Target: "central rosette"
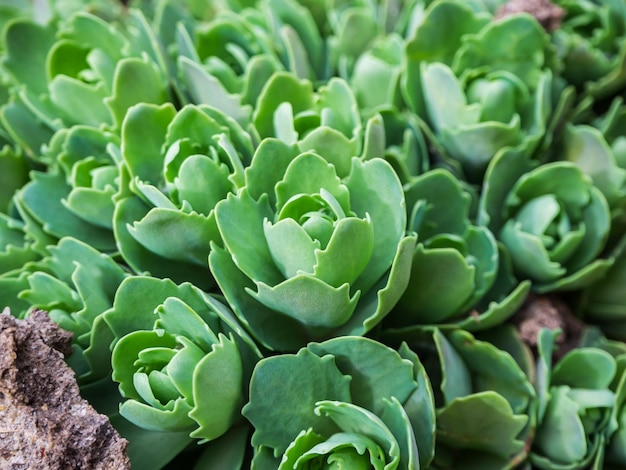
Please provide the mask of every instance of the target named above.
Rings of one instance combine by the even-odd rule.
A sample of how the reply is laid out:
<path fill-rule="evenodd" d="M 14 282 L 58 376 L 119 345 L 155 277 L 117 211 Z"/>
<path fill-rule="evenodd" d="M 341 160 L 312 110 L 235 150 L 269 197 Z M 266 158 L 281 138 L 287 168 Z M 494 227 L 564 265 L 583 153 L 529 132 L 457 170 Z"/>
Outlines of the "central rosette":
<path fill-rule="evenodd" d="M 409 264 L 397 263 L 398 256 L 409 257 L 408 246 L 414 246 L 415 237 L 405 235 L 406 212 L 402 187 L 391 166 L 381 159 L 365 161 L 353 157 L 349 174 L 344 179 L 338 176 L 335 166 L 318 154 L 307 151 L 284 161 L 284 167 L 271 176 L 275 182 L 271 189 L 255 194 L 255 168 L 277 167 L 275 148 L 271 154 L 262 147 L 254 158 L 251 170 L 246 172 L 247 187 L 236 195 L 231 195 L 216 206 L 216 218 L 225 249 L 216 246 L 210 260 L 211 269 L 222 291 L 237 313 L 263 343 L 275 349 L 293 349 L 309 342 L 340 334 L 364 334 L 383 318 L 393 306 L 407 285 Z M 401 266 L 402 272 L 394 272 L 394 266 Z"/>

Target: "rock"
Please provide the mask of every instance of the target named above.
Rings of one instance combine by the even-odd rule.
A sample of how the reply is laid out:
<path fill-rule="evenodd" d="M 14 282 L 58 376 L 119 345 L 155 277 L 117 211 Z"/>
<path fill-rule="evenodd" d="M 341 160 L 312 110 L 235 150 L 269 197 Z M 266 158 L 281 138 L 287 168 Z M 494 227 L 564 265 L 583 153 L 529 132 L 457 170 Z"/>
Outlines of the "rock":
<path fill-rule="evenodd" d="M 130 462 L 126 453 L 127 441 L 119 436 L 106 416 L 98 414 L 92 406 L 80 396 L 74 373 L 64 361 L 64 357 L 71 353 L 71 334 L 58 327 L 44 311 L 34 310 L 25 320 L 18 320 L 6 311 L 0 314 L 0 468 L 9 470 L 28 469 L 94 469 L 121 470 L 130 468 Z"/>

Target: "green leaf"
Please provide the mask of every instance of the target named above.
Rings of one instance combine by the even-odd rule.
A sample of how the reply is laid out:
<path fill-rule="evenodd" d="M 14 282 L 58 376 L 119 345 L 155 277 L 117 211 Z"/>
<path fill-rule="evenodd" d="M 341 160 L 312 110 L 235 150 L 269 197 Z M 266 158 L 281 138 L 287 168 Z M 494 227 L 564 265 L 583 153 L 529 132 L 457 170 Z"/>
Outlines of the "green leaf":
<path fill-rule="evenodd" d="M 470 195 L 464 191 L 460 183 L 451 172 L 441 169 L 433 169 L 417 177 L 405 187 L 405 194 L 407 207 L 410 212 L 422 200 L 427 201 L 425 212 L 423 219 L 426 223 L 421 223 L 417 229 L 421 241 L 425 241 L 434 236 L 441 233 L 463 235 L 469 224 L 468 218 L 471 200 Z"/>
<path fill-rule="evenodd" d="M 257 201 L 253 199 L 244 188 L 237 196 L 230 194 L 216 206 L 215 211 L 217 224 L 225 246 L 232 255 L 236 265 L 246 276 L 256 282 L 263 282 L 270 285 L 279 284 L 284 278 L 274 263 L 263 230 L 264 219 L 274 219 L 273 214 L 266 197 L 262 197 Z"/>
<path fill-rule="evenodd" d="M 112 252 L 116 250 L 113 234 L 109 230 L 86 223 L 66 208 L 62 201 L 71 190 L 61 173 L 41 173 L 37 172 L 31 174 L 31 181 L 19 192 L 17 197 L 37 221 L 43 225 L 44 231 L 58 238 L 66 236 L 72 236 L 87 243 L 100 251 L 107 251 Z"/>
<path fill-rule="evenodd" d="M 25 157 L 19 152 L 15 152 L 5 146 L 0 152 L 0 212 L 7 212 L 10 204 L 15 192 L 21 187 L 28 182 L 28 173 L 29 169 Z"/>
<path fill-rule="evenodd" d="M 529 233 L 522 231 L 518 222 L 511 218 L 506 224 L 500 233 L 500 239 L 510 252 L 516 272 L 525 278 L 529 278 L 536 283 L 549 283 L 563 276 L 567 271 L 565 267 L 558 263 L 551 260 L 548 252 L 541 238 Z"/>
<path fill-rule="evenodd" d="M 267 138 L 262 140 L 256 150 L 250 166 L 245 170 L 246 184 L 249 194 L 255 199 L 259 199 L 262 194 L 266 194 L 272 207 L 276 207 L 276 197 L 274 189 L 276 183 L 283 179 L 288 166 L 291 162 L 300 152 L 296 146 L 290 146 L 277 139 L 271 138 Z"/>
<path fill-rule="evenodd" d="M 347 283 L 336 288 L 313 276 L 304 274 L 299 274 L 274 286 L 269 286 L 262 282 L 257 282 L 257 292 L 246 288 L 246 292 L 268 308 L 275 310 L 300 322 L 312 329 L 311 333 L 316 337 L 315 330 L 321 327 L 321 333 L 324 337 L 329 329 L 333 329 L 343 324 L 349 319 L 357 305 L 360 292 L 356 293 L 350 297 L 350 287 Z"/>
<path fill-rule="evenodd" d="M 361 295 L 357 308 L 348 321 L 338 330 L 336 334 L 355 335 L 363 335 L 380 323 L 396 304 L 408 285 L 410 273 L 412 254 L 415 250 L 416 236 L 410 235 L 401 239 L 391 265 L 390 270 L 385 273 L 371 289 Z"/>
<path fill-rule="evenodd" d="M 276 455 L 282 454 L 301 431 L 312 427 L 316 433 L 325 434 L 333 432 L 337 429 L 330 420 L 316 415 L 314 411 L 316 404 L 322 400 L 350 401 L 350 378 L 344 375 L 337 369 L 333 357 L 329 355 L 320 358 L 306 349 L 302 349 L 296 354 L 284 354 L 261 360 L 255 368 L 250 385 L 250 399 L 243 409 L 243 415 L 251 422 L 255 429 L 252 439 L 252 446 L 268 446 L 274 449 Z"/>
<path fill-rule="evenodd" d="M 52 102 L 62 114 L 68 118 L 69 122 L 76 124 L 86 124 L 94 127 L 98 127 L 103 124 L 110 124 L 112 120 L 110 112 L 104 104 L 104 101 L 109 93 L 101 83 L 92 85 L 64 75 L 59 75 L 51 80 L 49 87 L 50 91 L 50 98 Z M 86 107 L 85 103 L 90 103 Z"/>
<path fill-rule="evenodd" d="M 319 464 L 324 462 L 342 467 L 361 470 L 373 469 L 382 470 L 385 457 L 384 452 L 374 440 L 364 435 L 353 433 L 341 433 L 334 434 L 323 441 L 311 446 L 308 450 L 302 449 L 301 453 L 295 462 L 281 461 L 281 469 L 295 468 L 304 468 Z M 299 447 L 303 443 L 298 443 Z"/>
<path fill-rule="evenodd" d="M 244 465 L 244 458 L 249 445 L 249 425 L 234 425 L 229 431 L 219 438 L 208 443 L 195 463 L 194 470 L 217 468 L 224 470 L 241 470 Z"/>
<path fill-rule="evenodd" d="M 384 400 L 385 407 L 380 417 L 385 424 L 397 440 L 400 448 L 400 459 L 399 468 L 404 468 L 416 470 L 420 469 L 419 451 L 410 420 L 407 413 L 397 399 L 392 396 L 390 400 Z"/>
<path fill-rule="evenodd" d="M 552 372 L 551 385 L 567 385 L 574 388 L 589 389 L 606 389 L 610 385 L 614 378 L 616 371 L 616 363 L 612 356 L 608 353 L 602 350 L 594 348 L 579 348 L 571 351 L 562 358 L 555 366 Z"/>
<path fill-rule="evenodd" d="M 374 234 L 374 243 L 372 255 L 362 274 L 352 288 L 365 292 L 369 291 L 372 287 L 391 266 L 405 231 L 406 223 L 406 208 L 401 183 L 389 163 L 381 159 L 374 159 L 363 162 L 357 158 L 353 158 L 351 172 L 345 183 L 350 193 L 350 205 L 355 214 L 362 217 L 368 214 Z"/>
<path fill-rule="evenodd" d="M 161 410 L 132 399 L 124 402 L 120 405 L 120 414 L 129 421 L 138 426 L 149 431 L 170 432 L 188 431 L 193 428 L 194 422 L 189 417 L 190 406 L 184 400 L 180 399 L 176 400 L 171 410 Z"/>
<path fill-rule="evenodd" d="M 128 110 L 134 105 L 141 103 L 148 103 L 158 105 L 164 104 L 168 100 L 167 83 L 155 64 L 145 59 L 133 58 L 126 58 L 116 64 L 112 95 L 104 100 L 112 115 L 114 128 L 121 129 L 124 118 Z"/>
<path fill-rule="evenodd" d="M 159 318 L 155 322 L 155 328 L 162 329 L 175 336 L 181 336 L 192 341 L 196 345 L 202 349 L 207 353 L 211 350 L 214 344 L 218 342 L 217 333 L 211 330 L 214 328 L 218 331 L 219 326 L 213 318 L 206 319 L 206 315 L 202 316 L 178 297 L 167 297 L 156 309 Z"/>
<path fill-rule="evenodd" d="M 405 410 L 412 427 L 418 449 L 420 468 L 426 468 L 430 465 L 435 453 L 436 419 L 434 396 L 430 380 L 423 365 L 420 361 L 418 356 L 403 342 L 398 350 L 401 357 L 412 362 L 414 367 L 414 375 L 418 384 L 417 388 L 403 404 Z"/>
<path fill-rule="evenodd" d="M 136 177 L 146 183 L 159 184 L 162 180 L 164 157 L 162 149 L 168 127 L 176 114 L 175 109 L 172 104 L 168 103 L 160 106 L 149 104 L 138 104 L 129 109 L 122 126 L 123 156 L 131 176 Z"/>
<path fill-rule="evenodd" d="M 191 96 L 193 103 L 200 104 L 206 104 L 216 108 L 230 116 L 240 123 L 245 124 L 250 121 L 250 116 L 252 111 L 250 105 L 244 105 L 240 96 L 229 93 L 221 82 L 198 63 L 184 56 L 180 56 L 178 60 L 182 80 L 188 92 Z"/>
<path fill-rule="evenodd" d="M 413 364 L 399 355 L 396 351 L 372 339 L 360 337 L 337 337 L 321 343 L 310 343 L 306 348 L 320 357 L 331 354 L 335 359 L 336 366 L 344 375 L 352 377 L 350 387 L 352 398 L 352 403 L 380 415 L 386 407 L 382 401 L 395 397 L 400 403 L 404 403 L 415 390 L 417 383 L 414 377 Z"/>
<path fill-rule="evenodd" d="M 410 41 L 407 45 L 406 51 L 409 62 L 439 62 L 450 65 L 466 37 L 480 31 L 491 19 L 485 14 L 478 14 L 467 4 L 455 1 L 438 1 L 431 4 L 412 33 Z M 440 26 L 444 20 L 447 26 L 444 30 Z"/>
<path fill-rule="evenodd" d="M 519 414 L 526 414 L 535 397 L 534 390 L 527 377 L 509 353 L 499 349 L 489 342 L 479 341 L 472 337 L 469 333 L 462 330 L 453 330 L 449 336 L 450 342 L 463 359 L 472 377 L 473 392 L 495 391 L 508 401 L 514 413 Z"/>
<path fill-rule="evenodd" d="M 275 185 L 276 201 L 276 207 L 278 214 L 291 198 L 300 194 L 308 194 L 312 195 L 319 194 L 322 188 L 327 191 L 338 201 L 344 212 L 348 213 L 350 206 L 350 197 L 348 189 L 340 180 L 333 165 L 317 154 L 313 153 L 304 153 L 299 155 L 289 164 L 281 181 Z"/>
<path fill-rule="evenodd" d="M 529 153 L 523 145 L 524 141 L 519 117 L 515 115 L 508 124 L 492 121 L 484 122 L 471 126 L 463 126 L 452 129 L 443 129 L 440 139 L 443 145 L 452 158 L 460 162 L 472 182 L 480 180 L 489 163 L 502 148 L 520 146 L 521 153 Z"/>
<path fill-rule="evenodd" d="M 40 94 L 46 93 L 48 89 L 46 70 L 46 57 L 49 50 L 55 42 L 55 32 L 52 25 L 46 26 L 40 25 L 29 19 L 16 19 L 7 23 L 3 35 L 3 49 L 7 52 L 3 62 L 3 67 L 9 71 L 16 83 L 26 84 L 34 92 Z"/>
<path fill-rule="evenodd" d="M 294 115 L 313 108 L 313 95 L 312 84 L 307 80 L 300 80 L 292 74 L 281 72 L 276 72 L 266 84 L 258 98 L 255 110 L 253 114 L 253 122 L 261 138 L 277 136 L 277 130 L 273 127 L 274 119 L 274 114 L 281 103 L 288 102 L 292 105 Z"/>
<path fill-rule="evenodd" d="M 196 311 L 201 311 L 205 305 L 197 295 L 190 284 L 177 285 L 169 279 L 159 279 L 147 276 L 131 276 L 123 280 L 116 292 L 113 306 L 103 313 L 105 320 L 118 340 L 132 332 L 140 330 L 151 330 L 157 318 L 155 314 L 157 307 L 164 303 L 168 297 L 176 297 L 185 302 L 188 306 Z M 172 305 L 167 304 L 166 309 Z"/>
<path fill-rule="evenodd" d="M 316 262 L 315 249 L 319 248 L 320 244 L 318 240 L 313 240 L 307 232 L 293 219 L 289 218 L 284 218 L 273 225 L 269 220 L 265 219 L 263 226 L 264 230 L 264 234 L 274 261 L 277 267 L 286 279 L 296 276 L 300 272 L 312 274 Z"/>
<path fill-rule="evenodd" d="M 300 456 L 306 453 L 310 449 L 321 443 L 325 442 L 325 437 L 315 432 L 310 428 L 306 430 L 302 430 L 289 446 L 283 455 L 278 470 L 289 470 L 293 469 Z M 255 459 L 259 456 L 260 452 L 255 452 Z M 255 464 L 259 461 L 255 460 Z"/>
<path fill-rule="evenodd" d="M 201 288 L 209 289 L 213 283 L 205 260 L 205 264 L 201 265 L 183 260 L 162 258 L 142 245 L 130 231 L 132 224 L 143 219 L 151 209 L 137 197 L 126 197 L 117 202 L 114 214 L 114 232 L 121 255 L 133 271 L 138 274 L 149 274 L 156 277 L 170 278 L 176 282 L 182 282 L 189 281 Z M 183 213 L 176 212 L 177 216 Z"/>
<path fill-rule="evenodd" d="M 233 423 L 241 419 L 240 413 L 244 400 L 244 385 L 242 361 L 238 347 L 233 338 L 228 339 L 224 335 L 220 335 L 219 342 L 214 345 L 213 350 L 198 363 L 193 374 L 193 395 L 194 407 L 188 415 L 198 423 L 198 428 L 191 433 L 191 437 L 212 440 L 226 433 Z"/>
<path fill-rule="evenodd" d="M 378 416 L 367 410 L 350 403 L 335 401 L 325 400 L 316 403 L 315 413 L 321 416 L 322 414 L 333 420 L 342 431 L 366 436 L 373 440 L 383 449 L 388 465 L 393 468 L 398 466 L 400 459 L 400 447 L 395 437 Z"/>
<path fill-rule="evenodd" d="M 539 426 L 535 440 L 535 448 L 542 454 L 550 459 L 563 464 L 574 464 L 580 461 L 587 455 L 588 443 L 582 423 L 578 415 L 579 405 L 568 396 L 569 387 L 555 387 L 550 390 L 551 397 L 548 403 L 544 417 Z"/>
<path fill-rule="evenodd" d="M 468 104 L 460 82 L 449 67 L 442 63 L 422 64 L 422 83 L 425 102 L 429 120 L 434 130 L 438 134 L 445 130 L 478 124 L 480 120 L 481 110 L 477 103 Z"/>
<path fill-rule="evenodd" d="M 142 365 L 137 363 L 137 359 L 142 351 L 148 348 L 167 348 L 175 351 L 177 345 L 176 338 L 172 335 L 167 334 L 154 331 L 142 331 L 138 330 L 130 333 L 121 338 L 115 345 L 112 356 L 113 376 L 113 380 L 119 383 L 119 388 L 122 396 L 134 400 L 141 400 L 141 397 L 137 391 L 134 384 L 134 376 Z"/>
<path fill-rule="evenodd" d="M 515 415 L 507 401 L 500 395 L 491 390 L 464 397 L 457 398 L 437 413 L 437 437 L 438 441 L 454 448 L 473 449 L 503 457 L 507 459 L 524 448 L 524 442 L 517 438 L 528 421 L 528 417 L 524 415 Z"/>
<path fill-rule="evenodd" d="M 333 233 L 326 247 L 320 250 L 315 250 L 316 261 L 314 272 L 314 276 L 335 287 L 339 287 L 346 283 L 352 283 L 361 276 L 370 259 L 373 249 L 373 237 L 372 228 L 369 220 L 354 218 L 345 218 L 335 222 Z"/>
<path fill-rule="evenodd" d="M 452 66 L 454 70 L 459 72 L 468 71 L 482 67 L 487 67 L 510 72 L 532 88 L 536 85 L 540 68 L 545 66 L 545 57 L 549 42 L 549 36 L 537 21 L 529 15 L 512 15 L 498 21 L 488 23 L 477 35 L 466 37 L 457 54 Z"/>
<path fill-rule="evenodd" d="M 473 391 L 471 376 L 471 372 L 462 357 L 456 349 L 438 329 L 432 329 L 433 339 L 439 358 L 442 376 L 441 385 L 441 390 L 446 405 L 448 405 L 456 399 L 469 396 Z"/>
<path fill-rule="evenodd" d="M 478 222 L 486 226 L 495 233 L 502 227 L 509 217 L 505 211 L 507 195 L 521 176 L 537 167 L 537 163 L 532 161 L 522 153 L 516 150 L 509 149 L 500 152 L 492 159 L 485 174 L 483 190 L 480 197 Z"/>
<path fill-rule="evenodd" d="M 190 213 L 162 208 L 153 208 L 142 219 L 136 222 L 128 229 L 130 233 L 139 243 L 150 251 L 164 258 L 194 264 L 202 267 L 206 266 L 210 249 L 210 241 L 219 241 L 219 235 L 213 217 L 208 217 L 194 212 Z"/>
<path fill-rule="evenodd" d="M 304 137 L 297 144 L 301 152 L 314 152 L 322 156 L 335 167 L 337 175 L 342 178 L 348 176 L 351 165 L 351 159 L 359 153 L 359 142 L 355 139 L 350 139 L 340 132 L 330 127 L 322 125 L 312 130 Z"/>
<path fill-rule="evenodd" d="M 452 320 L 457 314 L 462 313 L 461 307 L 467 303 L 476 288 L 476 271 L 474 266 L 470 265 L 464 255 L 454 248 L 424 248 L 423 244 L 419 243 L 414 254 L 408 287 L 398 303 L 399 313 L 395 317 L 394 325 L 399 322 L 404 326 L 417 324 L 426 325 L 433 325 Z"/>
<path fill-rule="evenodd" d="M 41 151 L 43 145 L 48 143 L 54 134 L 54 130 L 43 123 L 20 101 L 14 101 L 3 106 L 0 111 L 0 119 L 4 128 L 13 140 L 22 147 L 28 156 L 36 159 L 40 158 Z"/>
<path fill-rule="evenodd" d="M 127 451 L 131 461 L 131 465 L 140 468 L 160 469 L 164 466 L 193 442 L 193 439 L 189 437 L 189 431 L 175 432 L 149 431 L 138 427 L 118 414 L 112 414 L 110 419 L 114 427 L 123 437 L 129 441 Z"/>
<path fill-rule="evenodd" d="M 82 308 L 80 298 L 76 292 L 66 283 L 47 273 L 38 271 L 31 274 L 28 279 L 31 288 L 22 292 L 19 296 L 33 305 L 39 305 L 44 306 L 48 309 L 52 309 L 58 307 L 71 311 L 78 311 Z"/>
<path fill-rule="evenodd" d="M 406 47 L 406 55 L 407 59 L 405 77 L 403 77 L 403 92 L 412 110 L 420 115 L 424 115 L 424 97 L 421 90 L 421 64 L 425 62 L 440 62 L 449 66 L 454 62 L 454 58 L 466 38 L 481 30 L 491 19 L 489 14 L 478 14 L 472 11 L 468 5 L 455 1 L 439 1 L 431 3 L 426 12 L 420 17 L 416 15 L 421 20 L 414 23 L 414 30 L 410 31 L 409 40 Z M 447 28 L 440 28 L 443 23 L 447 24 Z"/>
<path fill-rule="evenodd" d="M 565 130 L 563 160 L 572 162 L 579 166 L 585 174 L 590 175 L 594 183 L 603 193 L 610 207 L 614 207 L 624 196 L 624 186 L 626 182 L 626 171 L 618 167 L 613 153 L 601 132 L 593 127 L 582 125 L 578 126 L 568 125 Z"/>
<path fill-rule="evenodd" d="M 230 254 L 218 246 L 213 246 L 209 258 L 209 263 L 211 271 L 228 303 L 249 332 L 261 343 L 270 350 L 292 351 L 306 344 L 309 340 L 309 334 L 305 326 L 296 320 L 270 309 L 256 300 L 248 294 L 247 289 L 255 289 L 255 284 L 236 266 Z"/>

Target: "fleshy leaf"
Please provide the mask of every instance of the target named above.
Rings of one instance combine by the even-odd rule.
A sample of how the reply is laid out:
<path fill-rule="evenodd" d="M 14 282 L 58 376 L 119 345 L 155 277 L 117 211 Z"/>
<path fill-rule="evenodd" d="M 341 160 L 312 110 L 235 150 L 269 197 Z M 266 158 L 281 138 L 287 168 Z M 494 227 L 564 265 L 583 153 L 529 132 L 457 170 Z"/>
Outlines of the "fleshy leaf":
<path fill-rule="evenodd" d="M 453 447 L 478 450 L 506 458 L 510 457 L 523 449 L 525 443 L 517 438 L 528 421 L 528 417 L 524 415 L 515 415 L 507 401 L 500 395 L 492 391 L 486 391 L 468 396 L 457 398 L 437 414 L 437 439 Z"/>
<path fill-rule="evenodd" d="M 299 321 L 314 329 L 319 328 L 323 330 L 335 328 L 345 323 L 350 317 L 356 307 L 360 293 L 356 293 L 350 297 L 350 284 L 344 284 L 336 288 L 311 275 L 300 274 L 272 287 L 262 282 L 257 282 L 257 292 L 247 289 L 248 293 L 261 303 L 270 308 Z"/>
<path fill-rule="evenodd" d="M 318 433 L 325 434 L 336 429 L 332 422 L 326 418 L 316 417 L 313 411 L 319 400 L 336 400 L 344 402 L 350 402 L 350 378 L 339 371 L 336 366 L 333 357 L 329 355 L 320 358 L 306 349 L 302 349 L 295 355 L 281 355 L 261 360 L 255 369 L 250 383 L 250 400 L 243 410 L 243 415 L 253 424 L 255 431 L 251 441 L 254 446 L 264 445 L 274 448 L 277 454 L 283 453 L 300 432 L 311 427 Z M 276 393 L 277 389 L 285 393 Z"/>

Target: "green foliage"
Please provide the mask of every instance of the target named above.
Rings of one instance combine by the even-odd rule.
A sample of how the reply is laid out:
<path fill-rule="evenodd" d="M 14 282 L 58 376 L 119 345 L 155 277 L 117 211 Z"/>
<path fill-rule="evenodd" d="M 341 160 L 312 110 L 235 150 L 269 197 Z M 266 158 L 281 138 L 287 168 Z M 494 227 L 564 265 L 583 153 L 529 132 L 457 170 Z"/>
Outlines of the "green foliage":
<path fill-rule="evenodd" d="M 2 0 L 0 8 L 0 307 L 21 318 L 40 307 L 73 336 L 72 365 L 83 396 L 127 438 L 134 468 L 307 469 L 616 469 L 626 467 L 626 293 L 626 3 L 622 0 L 537 2 L 543 11 L 516 11 L 523 2 L 496 0 L 229 0 L 31 1 Z"/>

